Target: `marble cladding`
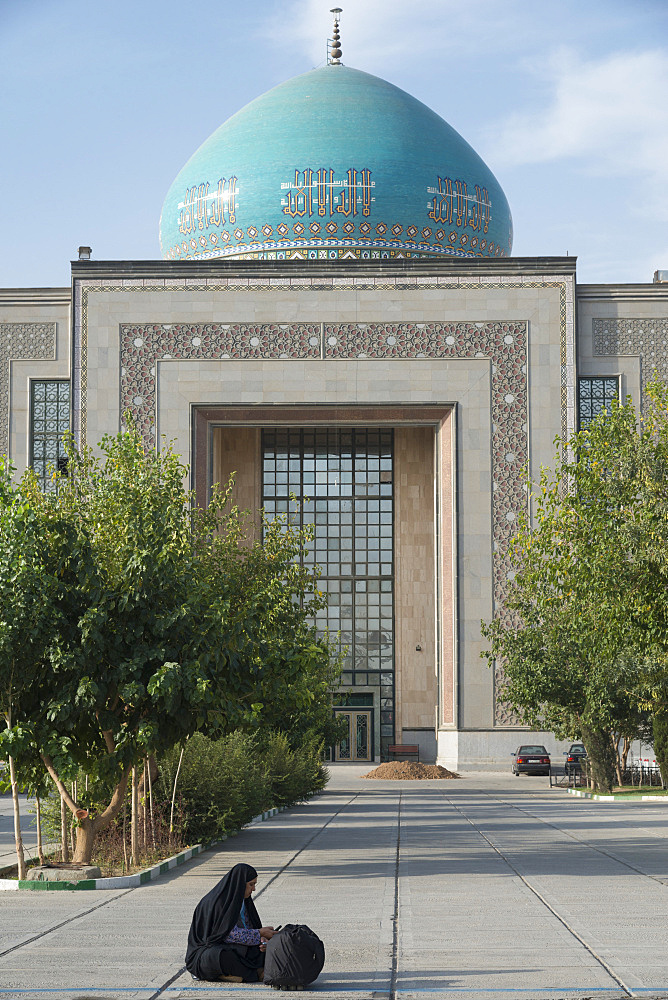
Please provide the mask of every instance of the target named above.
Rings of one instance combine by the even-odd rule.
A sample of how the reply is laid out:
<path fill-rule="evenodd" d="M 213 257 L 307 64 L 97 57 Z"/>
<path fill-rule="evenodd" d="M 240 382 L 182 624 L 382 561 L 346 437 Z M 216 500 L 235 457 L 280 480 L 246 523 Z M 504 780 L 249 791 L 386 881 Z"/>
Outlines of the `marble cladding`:
<path fill-rule="evenodd" d="M 221 491 L 226 491 L 231 477 L 235 477 L 232 493 L 233 503 L 243 511 L 250 511 L 257 515 L 251 526 L 246 539 L 249 544 L 261 537 L 261 526 L 258 512 L 262 505 L 261 485 L 262 475 L 261 433 L 258 427 L 212 427 L 212 453 L 211 482 L 220 486 Z"/>
<path fill-rule="evenodd" d="M 441 295 L 454 290 L 460 295 L 484 293 L 487 306 L 502 305 L 498 293 L 504 298 L 537 290 L 557 290 L 559 297 L 559 342 L 561 346 L 561 367 L 562 435 L 566 436 L 575 429 L 575 397 L 571 384 L 574 371 L 574 279 L 560 275 L 519 273 L 505 275 L 455 276 L 449 275 L 417 276 L 403 275 L 317 276 L 313 277 L 277 276 L 264 281 L 235 275 L 230 277 L 164 278 L 149 275 L 140 278 L 126 279 L 111 278 L 79 279 L 74 282 L 74 351 L 73 390 L 74 430 L 78 440 L 86 439 L 88 318 L 90 296 L 96 292 L 121 293 L 155 301 L 155 314 L 164 312 L 158 300 L 167 295 L 172 302 L 166 304 L 172 315 L 180 305 L 192 315 L 197 312 L 198 300 L 195 293 L 235 295 L 248 293 L 263 296 L 287 289 L 294 298 L 293 305 L 296 312 L 306 300 L 302 296 L 320 292 L 354 292 L 361 297 L 386 291 L 398 296 L 407 291 L 420 292 L 425 302 L 441 302 Z M 478 308 L 478 298 L 469 303 L 472 310 Z"/>
<path fill-rule="evenodd" d="M 438 701 L 436 608 L 437 588 L 435 556 L 434 461 L 434 427 L 400 427 L 394 430 L 395 530 L 395 571 L 396 733 L 415 727 L 426 728 L 434 726 L 434 708 Z M 443 665 L 448 676 L 452 674 L 452 662 Z"/>

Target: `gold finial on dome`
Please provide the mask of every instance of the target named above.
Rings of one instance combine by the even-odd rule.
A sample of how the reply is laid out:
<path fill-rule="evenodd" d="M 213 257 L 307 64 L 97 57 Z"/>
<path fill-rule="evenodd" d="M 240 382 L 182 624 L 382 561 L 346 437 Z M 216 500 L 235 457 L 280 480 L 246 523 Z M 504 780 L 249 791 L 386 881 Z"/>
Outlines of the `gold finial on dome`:
<path fill-rule="evenodd" d="M 331 12 L 334 16 L 334 23 L 333 36 L 330 47 L 329 45 L 328 63 L 332 65 L 340 65 L 342 52 L 340 43 L 339 24 L 340 15 L 342 12 L 342 8 L 331 8 Z"/>

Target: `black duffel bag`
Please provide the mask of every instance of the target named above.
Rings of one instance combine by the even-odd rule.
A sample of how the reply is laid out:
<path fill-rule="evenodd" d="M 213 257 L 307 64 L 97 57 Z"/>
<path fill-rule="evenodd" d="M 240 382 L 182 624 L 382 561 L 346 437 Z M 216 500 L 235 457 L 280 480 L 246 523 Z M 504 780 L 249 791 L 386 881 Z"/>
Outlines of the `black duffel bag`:
<path fill-rule="evenodd" d="M 315 981 L 323 967 L 325 959 L 324 943 L 307 925 L 286 924 L 267 942 L 264 970 L 264 984 L 277 989 L 289 989 L 302 988 Z"/>

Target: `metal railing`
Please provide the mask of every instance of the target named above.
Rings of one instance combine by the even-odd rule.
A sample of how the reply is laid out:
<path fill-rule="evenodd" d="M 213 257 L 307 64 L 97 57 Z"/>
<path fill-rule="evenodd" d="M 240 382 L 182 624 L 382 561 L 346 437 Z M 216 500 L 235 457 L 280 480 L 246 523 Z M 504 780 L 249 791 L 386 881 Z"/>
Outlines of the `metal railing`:
<path fill-rule="evenodd" d="M 550 769 L 550 787 L 586 787 L 588 783 L 585 768 L 579 763 L 573 763 L 565 764 L 551 764 Z"/>
<path fill-rule="evenodd" d="M 552 764 L 550 768 L 550 787 L 559 787 L 588 788 L 590 783 L 590 762 L 584 757 L 581 762 L 558 764 Z M 622 781 L 622 786 L 635 787 L 641 786 L 664 787 L 659 766 L 655 760 L 645 759 L 633 760 L 621 771 Z"/>

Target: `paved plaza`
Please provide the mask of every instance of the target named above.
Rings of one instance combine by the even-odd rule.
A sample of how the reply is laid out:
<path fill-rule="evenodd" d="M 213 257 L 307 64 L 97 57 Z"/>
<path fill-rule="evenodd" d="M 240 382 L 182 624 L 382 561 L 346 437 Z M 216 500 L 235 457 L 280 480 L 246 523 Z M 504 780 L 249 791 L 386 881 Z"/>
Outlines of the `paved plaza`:
<path fill-rule="evenodd" d="M 195 983 L 182 967 L 186 938 L 194 905 L 235 862 L 248 861 L 259 869 L 257 906 L 264 923 L 306 922 L 325 940 L 326 967 L 311 991 L 323 998 L 366 1000 L 452 1000 L 456 998 L 538 1000 L 668 996 L 668 804 L 591 802 L 548 787 L 546 779 L 468 773 L 461 781 L 385 782 L 360 780 L 361 767 L 335 767 L 328 790 L 316 799 L 256 825 L 159 880 L 137 889 L 88 892 L 0 892 L 0 998 L 86 1000 L 126 998 L 188 1000 L 269 996 L 267 987 Z"/>

